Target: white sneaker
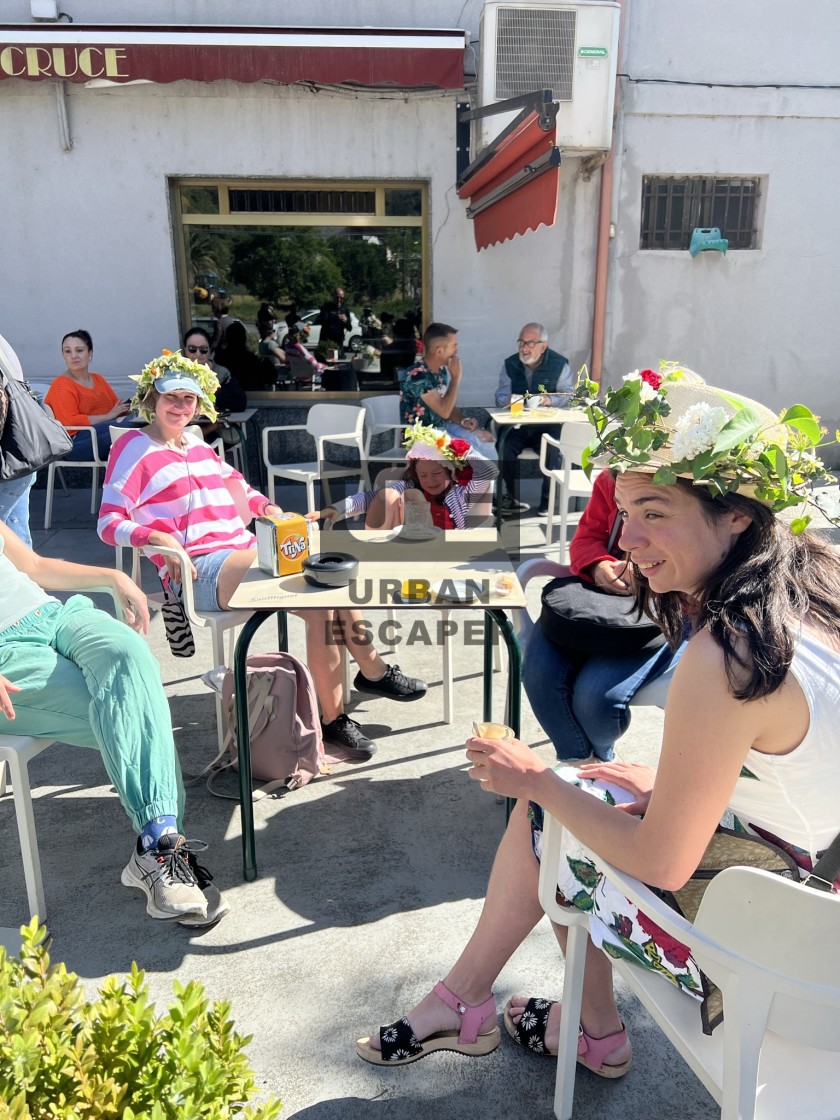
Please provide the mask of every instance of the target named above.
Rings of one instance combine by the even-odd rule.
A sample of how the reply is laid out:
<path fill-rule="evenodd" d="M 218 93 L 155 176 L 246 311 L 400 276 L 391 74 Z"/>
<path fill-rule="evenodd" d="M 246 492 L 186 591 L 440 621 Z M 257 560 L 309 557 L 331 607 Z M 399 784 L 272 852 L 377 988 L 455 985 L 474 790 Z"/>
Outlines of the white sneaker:
<path fill-rule="evenodd" d="M 199 930 L 207 930 L 216 925 L 229 911 L 229 906 L 220 891 L 213 883 L 213 876 L 206 868 L 199 864 L 193 851 L 189 850 L 187 854 L 188 863 L 205 898 L 207 905 L 207 912 L 205 916 L 193 915 L 178 920 L 178 924 L 187 928 Z"/>
<path fill-rule="evenodd" d="M 152 917 L 159 919 L 176 919 L 188 915 L 199 915 L 204 918 L 207 912 L 207 901 L 189 864 L 187 843 L 183 836 L 165 835 L 160 838 L 157 848 L 149 849 L 141 854 L 135 849 L 121 876 L 122 885 L 142 890 L 147 896 L 146 912 Z"/>

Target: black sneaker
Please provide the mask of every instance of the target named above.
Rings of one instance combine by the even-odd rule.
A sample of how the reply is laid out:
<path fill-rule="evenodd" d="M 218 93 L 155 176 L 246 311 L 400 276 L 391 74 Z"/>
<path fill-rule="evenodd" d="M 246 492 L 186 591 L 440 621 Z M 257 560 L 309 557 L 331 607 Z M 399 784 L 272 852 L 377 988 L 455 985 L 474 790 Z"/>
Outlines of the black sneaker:
<path fill-rule="evenodd" d="M 322 719 L 322 733 L 325 740 L 340 747 L 349 759 L 363 760 L 369 760 L 377 749 L 377 745 L 365 735 L 359 723 L 342 713 L 333 722 L 325 723 Z"/>
<path fill-rule="evenodd" d="M 398 701 L 404 702 L 416 700 L 422 698 L 427 690 L 427 683 L 420 679 L 409 677 L 403 673 L 398 665 L 392 665 L 387 668 L 385 675 L 381 679 L 373 681 L 365 677 L 361 672 L 357 673 L 353 683 L 354 688 L 358 691 L 382 696 Z"/>
<path fill-rule="evenodd" d="M 504 493 L 501 499 L 500 507 L 503 516 L 523 513 L 531 509 L 529 504 L 519 500 L 509 493 Z"/>
<path fill-rule="evenodd" d="M 548 503 L 541 503 L 538 508 L 537 512 L 539 516 L 544 516 L 548 514 Z"/>

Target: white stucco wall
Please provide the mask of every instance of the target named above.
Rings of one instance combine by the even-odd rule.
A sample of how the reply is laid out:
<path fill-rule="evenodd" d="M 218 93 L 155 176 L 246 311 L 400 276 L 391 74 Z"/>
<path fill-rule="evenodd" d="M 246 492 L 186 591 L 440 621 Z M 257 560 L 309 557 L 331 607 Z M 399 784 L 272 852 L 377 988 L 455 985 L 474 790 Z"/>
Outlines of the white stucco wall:
<path fill-rule="evenodd" d="M 455 191 L 455 107 L 451 94 L 412 100 L 341 96 L 264 86 L 178 84 L 111 89 L 68 88 L 67 102 L 74 149 L 65 153 L 59 144 L 54 89 L 50 83 L 5 82 L 1 87 L 0 148 L 16 155 L 0 163 L 0 196 L 11 201 L 2 217 L 4 257 L 19 264 L 16 284 L 7 272 L 2 278 L 4 327 L 36 381 L 60 373 L 59 340 L 66 331 L 83 325 L 95 338 L 95 369 L 120 380 L 178 337 L 175 261 L 167 189 L 169 176 L 424 179 L 430 184 L 432 313 L 460 328 L 466 374 L 462 400 L 467 404 L 490 403 L 501 359 L 513 351 L 520 326 L 534 317 L 545 320 L 553 344 L 576 360 L 584 359 L 589 335 L 593 223 L 579 218 L 596 192 L 596 182 L 576 183 L 574 160 L 562 174 L 561 220 L 555 228 L 477 254 L 472 229 Z"/>

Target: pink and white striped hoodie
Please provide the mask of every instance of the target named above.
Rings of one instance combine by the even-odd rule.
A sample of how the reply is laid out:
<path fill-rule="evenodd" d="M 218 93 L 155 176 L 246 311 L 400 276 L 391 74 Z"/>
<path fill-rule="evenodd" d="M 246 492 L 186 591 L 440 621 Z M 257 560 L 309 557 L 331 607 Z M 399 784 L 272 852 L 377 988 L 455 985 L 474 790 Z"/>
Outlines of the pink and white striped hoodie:
<path fill-rule="evenodd" d="M 252 514 L 259 517 L 270 501 L 249 486 L 238 472 L 224 462 L 196 436 L 184 434 L 186 451 L 175 451 L 153 440 L 142 431 L 129 431 L 119 437 L 112 447 L 107 466 L 97 528 L 100 537 L 106 544 L 139 547 L 146 545 L 153 530 L 167 532 L 177 539 L 188 555 L 201 555 L 221 549 L 249 549 L 255 547 L 255 537 L 246 528 L 226 483 L 237 482 Z M 166 575 L 164 557 L 150 554 L 162 578 Z"/>

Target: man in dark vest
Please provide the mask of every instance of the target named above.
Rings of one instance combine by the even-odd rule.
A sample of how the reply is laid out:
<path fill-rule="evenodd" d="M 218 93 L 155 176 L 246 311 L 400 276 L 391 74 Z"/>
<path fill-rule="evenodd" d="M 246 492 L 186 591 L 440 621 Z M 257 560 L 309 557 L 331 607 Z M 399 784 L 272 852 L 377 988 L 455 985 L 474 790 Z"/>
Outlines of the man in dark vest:
<path fill-rule="evenodd" d="M 506 359 L 502 368 L 495 398 L 497 407 L 508 407 L 512 397 L 538 397 L 544 407 L 564 407 L 574 392 L 573 376 L 566 357 L 548 348 L 548 336 L 545 328 L 541 323 L 532 322 L 525 325 L 519 333 L 517 352 Z M 507 431 L 504 443 L 501 472 L 505 491 L 501 498 L 503 514 L 523 513 L 531 507 L 516 498 L 515 489 L 518 455 L 527 447 L 539 452 L 542 433 L 558 438 L 560 425 L 525 424 Z M 539 514 L 547 514 L 549 478 L 543 477 Z M 547 464 L 553 469 L 560 465 L 557 452 L 552 447 Z"/>

